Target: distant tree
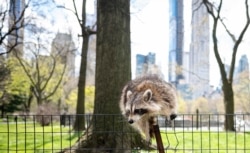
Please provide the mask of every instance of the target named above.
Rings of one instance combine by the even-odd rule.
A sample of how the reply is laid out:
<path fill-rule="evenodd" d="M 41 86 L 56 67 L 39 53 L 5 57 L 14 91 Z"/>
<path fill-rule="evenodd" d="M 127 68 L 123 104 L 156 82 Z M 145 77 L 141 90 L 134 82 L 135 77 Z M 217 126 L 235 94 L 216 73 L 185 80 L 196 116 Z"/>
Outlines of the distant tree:
<path fill-rule="evenodd" d="M 216 59 L 219 67 L 222 83 L 222 89 L 224 94 L 224 98 L 225 114 L 226 112 L 225 119 L 225 130 L 231 131 L 235 131 L 234 124 L 234 115 L 235 107 L 233 85 L 233 79 L 235 67 L 236 56 L 240 45 L 248 28 L 250 23 L 249 10 L 248 0 L 245 0 L 245 24 L 241 25 L 243 27 L 237 38 L 233 33 L 232 33 L 224 21 L 224 19 L 221 14 L 221 12 L 223 4 L 223 0 L 219 0 L 218 5 L 215 3 L 211 1 L 207 0 L 202 0 L 201 5 L 204 5 L 206 8 L 208 13 L 211 17 L 213 22 L 212 25 L 212 32 L 213 48 Z M 231 57 L 231 62 L 229 71 L 227 73 L 225 65 L 221 57 L 220 52 L 218 45 L 219 41 L 217 34 L 219 34 L 217 32 L 219 24 L 221 24 L 231 39 L 233 43 L 233 45 Z M 236 2 L 234 3 L 238 3 L 240 2 Z"/>
<path fill-rule="evenodd" d="M 5 59 L 0 57 L 0 97 L 4 98 L 2 96 L 2 95 L 5 90 L 6 90 L 5 88 L 7 85 L 10 79 L 9 74 L 10 76 L 10 70 L 7 65 L 5 60 L 3 60 Z"/>
<path fill-rule="evenodd" d="M 26 18 L 27 22 L 29 20 L 25 16 L 25 13 L 29 5 L 30 0 L 26 1 L 22 9 L 18 10 L 17 10 L 16 6 L 16 1 L 14 0 L 2 0 L 0 4 L 0 98 L 0 105 L 6 103 L 3 101 L 8 101 L 10 96 L 6 96 L 9 94 L 6 88 L 6 87 L 10 82 L 10 70 L 8 66 L 5 54 L 7 54 L 11 52 L 15 48 L 22 43 L 23 35 L 19 35 L 18 31 L 23 31 L 23 28 L 28 25 L 27 24 L 28 22 L 25 23 L 24 20 Z"/>
<path fill-rule="evenodd" d="M 29 54 L 30 60 L 26 59 L 26 60 L 22 57 L 18 56 L 18 54 L 14 54 L 25 73 L 31 84 L 30 88 L 32 92 L 32 93 L 36 99 L 37 104 L 40 105 L 46 101 L 48 102 L 50 98 L 54 95 L 61 85 L 61 84 L 63 80 L 66 69 L 67 63 L 66 61 L 62 62 L 61 54 L 57 52 L 52 53 L 47 46 L 51 46 L 47 44 L 42 42 L 40 33 L 38 32 L 36 41 L 34 42 L 28 42 L 25 44 L 27 49 L 25 50 L 30 53 Z M 67 45 L 63 46 L 67 48 Z M 65 60 L 67 59 L 62 59 Z"/>
<path fill-rule="evenodd" d="M 12 113 L 16 111 L 22 111 L 22 107 L 25 102 L 27 101 L 27 97 L 24 95 L 17 94 L 19 95 L 17 95 L 13 94 L 15 95 L 10 95 L 10 98 L 8 104 L 4 106 L 5 111 L 4 109 L 4 111 L 7 113 Z"/>
<path fill-rule="evenodd" d="M 84 116 L 85 112 L 85 89 L 86 81 L 87 61 L 87 56 L 88 52 L 89 40 L 90 35 L 97 33 L 88 26 L 86 26 L 86 0 L 83 0 L 82 7 L 82 12 L 81 19 L 77 12 L 75 0 L 73 0 L 75 10 L 75 14 L 77 18 L 79 24 L 81 28 L 81 34 L 83 38 L 82 47 L 81 57 L 80 70 L 78 86 L 78 94 L 77 98 L 76 115 L 77 113 L 76 119 L 74 125 L 74 130 L 78 131 L 86 129 L 85 128 L 85 120 Z M 82 115 L 77 115 L 80 114 Z"/>
<path fill-rule="evenodd" d="M 87 63 L 87 59 L 89 44 L 89 39 L 91 35 L 96 34 L 96 31 L 91 27 L 86 25 L 86 0 L 83 0 L 82 3 L 82 9 L 81 16 L 77 10 L 77 5 L 75 1 L 76 0 L 73 0 L 74 11 L 64 6 L 57 6 L 63 8 L 64 8 L 74 13 L 81 28 L 81 35 L 83 39 L 82 44 L 81 58 L 80 67 L 80 71 L 78 85 L 77 103 L 76 110 L 76 115 L 77 113 L 76 119 L 74 125 L 74 130 L 79 131 L 84 130 L 85 128 L 85 116 L 84 118 L 85 110 L 85 93 L 86 79 Z"/>
<path fill-rule="evenodd" d="M 223 94 L 222 96 L 221 92 L 217 92 L 217 93 L 212 94 L 210 98 L 208 99 L 209 101 L 209 108 L 211 109 L 211 113 L 220 114 L 224 114 L 225 112 L 223 98 Z"/>
<path fill-rule="evenodd" d="M 205 97 L 201 97 L 197 98 L 197 99 L 193 101 L 191 111 L 193 113 L 195 113 L 197 109 L 198 109 L 200 113 L 210 113 L 210 111 L 208 101 Z"/>
<path fill-rule="evenodd" d="M 2 104 L 6 106 L 2 106 L 6 108 L 7 105 L 11 106 L 10 108 L 15 108 L 10 105 L 16 106 L 19 105 L 15 111 L 23 111 L 27 113 L 28 113 L 30 109 L 31 103 L 28 102 L 29 88 L 30 83 L 28 79 L 28 78 L 22 68 L 19 64 L 16 58 L 12 57 L 9 57 L 8 60 L 5 60 L 5 64 L 7 69 L 6 72 L 2 73 L 3 77 L 8 77 L 3 81 L 0 82 L 0 84 L 3 84 L 1 88 L 0 89 L 0 108 Z M 21 100 L 17 99 L 22 99 L 22 102 Z M 13 104 L 9 104 L 12 103 L 13 101 Z"/>
<path fill-rule="evenodd" d="M 90 113 L 89 114 L 93 113 L 94 103 L 94 102 L 95 86 L 86 86 L 85 89 L 85 105 L 86 113 Z"/>
<path fill-rule="evenodd" d="M 247 70 L 238 74 L 237 80 L 235 82 L 233 86 L 234 86 L 233 88 L 236 94 L 235 97 L 235 110 L 239 113 L 250 113 L 250 86 L 249 71 Z"/>
<path fill-rule="evenodd" d="M 29 113 L 31 104 L 32 101 L 27 100 L 29 99 L 30 82 L 28 78 L 20 65 L 17 59 L 13 57 L 9 57 L 7 61 L 7 65 L 9 68 L 11 72 L 9 76 L 10 77 L 10 81 L 9 82 L 5 87 L 6 92 L 10 95 L 16 95 L 21 97 L 25 97 L 26 102 L 22 103 L 22 110 L 20 110 L 26 112 L 24 113 Z"/>
<path fill-rule="evenodd" d="M 178 113 L 183 114 L 188 113 L 188 105 L 187 107 L 188 103 L 187 105 L 188 102 L 184 101 L 185 100 L 181 97 L 178 97 Z"/>

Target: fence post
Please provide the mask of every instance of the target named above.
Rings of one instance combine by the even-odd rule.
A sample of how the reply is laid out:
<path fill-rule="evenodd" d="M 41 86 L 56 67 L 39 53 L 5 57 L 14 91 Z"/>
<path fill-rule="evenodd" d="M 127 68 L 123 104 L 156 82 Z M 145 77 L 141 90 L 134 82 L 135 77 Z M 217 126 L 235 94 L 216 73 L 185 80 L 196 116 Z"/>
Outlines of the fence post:
<path fill-rule="evenodd" d="M 164 151 L 164 147 L 162 141 L 161 135 L 160 134 L 159 125 L 153 125 L 153 129 L 155 134 L 157 145 L 157 147 L 159 151 L 159 153 L 166 153 Z"/>
<path fill-rule="evenodd" d="M 200 110 L 196 109 L 196 127 L 197 131 L 199 127 L 199 111 Z"/>

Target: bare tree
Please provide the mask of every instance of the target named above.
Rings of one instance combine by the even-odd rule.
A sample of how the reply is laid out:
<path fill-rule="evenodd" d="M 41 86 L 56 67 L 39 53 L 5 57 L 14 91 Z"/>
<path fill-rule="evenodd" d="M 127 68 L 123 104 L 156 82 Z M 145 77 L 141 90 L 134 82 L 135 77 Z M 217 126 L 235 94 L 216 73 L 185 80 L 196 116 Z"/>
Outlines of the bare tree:
<path fill-rule="evenodd" d="M 81 33 L 83 38 L 82 47 L 81 59 L 80 70 L 78 86 L 78 92 L 77 101 L 76 114 L 85 114 L 85 91 L 86 79 L 87 61 L 88 48 L 89 40 L 89 36 L 96 33 L 97 32 L 93 31 L 90 27 L 87 26 L 86 28 L 86 0 L 83 0 L 82 7 L 82 13 L 81 20 L 78 14 L 76 9 L 76 5 L 75 0 L 73 0 L 75 10 L 77 19 L 79 24 L 81 28 Z M 76 118 L 74 125 L 74 130 L 78 130 L 77 131 L 86 129 L 85 128 L 85 120 L 84 116 L 77 115 Z"/>
<path fill-rule="evenodd" d="M 76 115 L 77 113 L 76 119 L 74 125 L 74 130 L 79 131 L 84 130 L 85 128 L 85 116 L 84 118 L 85 110 L 85 91 L 86 79 L 87 63 L 87 59 L 89 44 L 89 38 L 92 34 L 96 34 L 96 32 L 97 31 L 93 30 L 95 25 L 94 25 L 91 27 L 86 25 L 86 0 L 83 0 L 82 3 L 82 13 L 80 17 L 78 10 L 77 12 L 77 6 L 75 0 L 73 0 L 74 11 L 64 6 L 58 6 L 60 7 L 68 10 L 72 12 L 76 17 L 79 24 L 81 28 L 81 35 L 83 39 L 82 46 L 81 56 L 80 71 L 78 85 L 78 93 L 77 98 Z"/>
<path fill-rule="evenodd" d="M 222 82 L 222 88 L 224 95 L 224 103 L 226 116 L 225 117 L 225 130 L 233 131 L 235 130 L 234 125 L 234 93 L 232 85 L 233 85 L 233 78 L 235 66 L 236 56 L 240 45 L 248 28 L 250 23 L 249 10 L 248 0 L 245 0 L 245 13 L 246 23 L 244 24 L 242 29 L 237 38 L 230 30 L 224 21 L 222 15 L 221 17 L 221 12 L 223 4 L 223 0 L 219 1 L 218 5 L 216 5 L 210 1 L 208 0 L 202 0 L 202 1 L 201 5 L 205 5 L 206 8 L 208 13 L 211 17 L 213 22 L 212 31 L 213 48 L 214 52 L 219 68 L 221 76 Z M 221 23 L 234 44 L 233 45 L 231 58 L 231 62 L 229 72 L 226 71 L 225 65 L 221 57 L 219 48 L 218 47 L 218 38 L 217 34 L 218 26 Z"/>
<path fill-rule="evenodd" d="M 234 85 L 234 90 L 237 94 L 235 96 L 235 111 L 238 112 L 246 113 L 250 113 L 250 83 L 249 74 L 249 70 L 245 70 L 241 72 L 237 75 Z"/>
<path fill-rule="evenodd" d="M 0 51 L 0 55 L 6 54 L 11 52 L 15 47 L 21 44 L 22 44 L 23 35 L 19 33 L 21 32 L 19 31 L 23 31 L 23 28 L 28 25 L 30 19 L 26 18 L 26 22 L 24 22 L 25 18 L 25 13 L 30 4 L 30 0 L 23 4 L 19 4 L 23 6 L 22 8 L 16 8 L 19 7 L 16 1 L 14 0 L 5 0 L 5 2 L 1 3 L 0 6 L 0 46 L 7 48 L 2 50 L 5 50 L 1 52 Z"/>
<path fill-rule="evenodd" d="M 32 57 L 30 61 L 26 60 L 18 55 L 19 54 L 15 54 L 15 56 L 18 60 L 20 64 L 25 72 L 31 83 L 31 90 L 36 99 L 38 105 L 40 105 L 46 101 L 56 93 L 62 82 L 66 70 L 67 62 L 61 60 L 64 60 L 59 52 L 55 52 L 53 53 L 48 50 L 48 44 L 44 44 L 42 43 L 40 35 L 38 35 L 36 41 L 37 42 L 32 42 L 26 43 L 27 47 L 26 51 L 30 51 L 31 54 L 28 56 Z M 67 48 L 67 45 L 63 46 Z M 51 84 L 53 84 L 52 86 L 51 88 Z"/>

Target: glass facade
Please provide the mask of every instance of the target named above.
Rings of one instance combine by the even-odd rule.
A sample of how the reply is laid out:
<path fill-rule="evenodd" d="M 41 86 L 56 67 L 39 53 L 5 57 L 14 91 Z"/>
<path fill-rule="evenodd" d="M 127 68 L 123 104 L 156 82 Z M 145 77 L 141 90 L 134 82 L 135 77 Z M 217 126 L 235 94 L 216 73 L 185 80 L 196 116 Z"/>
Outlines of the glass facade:
<path fill-rule="evenodd" d="M 149 65 L 155 65 L 155 53 L 149 52 L 148 55 L 137 54 L 136 57 L 136 76 L 139 76 L 144 74 L 148 72 L 149 68 Z"/>
<path fill-rule="evenodd" d="M 169 22 L 169 81 L 174 84 L 176 85 L 178 84 L 180 79 L 183 78 L 182 73 L 179 68 L 182 67 L 183 59 L 182 60 L 183 50 L 183 0 L 169 0 L 169 15 L 170 13 Z"/>

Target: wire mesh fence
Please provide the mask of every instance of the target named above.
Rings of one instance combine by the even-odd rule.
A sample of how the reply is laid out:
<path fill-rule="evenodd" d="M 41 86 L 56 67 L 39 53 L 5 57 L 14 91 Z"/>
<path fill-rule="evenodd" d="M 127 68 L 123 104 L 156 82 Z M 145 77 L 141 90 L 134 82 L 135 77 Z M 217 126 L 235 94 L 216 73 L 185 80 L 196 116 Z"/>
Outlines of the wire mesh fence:
<path fill-rule="evenodd" d="M 224 122 L 225 114 L 179 114 L 175 121 L 169 122 L 163 117 L 158 117 L 158 123 L 164 147 L 166 152 L 211 152 L 222 153 L 226 152 L 231 153 L 250 153 L 250 114 L 234 114 L 234 123 L 235 131 L 228 131 L 224 130 Z M 33 153 L 34 152 L 40 153 L 48 152 L 46 153 L 59 152 L 75 144 L 75 142 L 87 131 L 75 132 L 73 129 L 74 122 L 76 117 L 75 115 L 21 115 L 17 116 L 9 115 L 0 120 L 0 153 L 21 152 Z M 104 119 L 105 126 L 110 127 L 108 124 L 112 125 L 116 124 L 115 120 L 120 120 L 124 125 L 128 123 L 123 119 L 121 115 L 93 115 L 85 114 L 86 127 L 92 124 L 100 118 Z M 138 152 L 158 152 L 157 149 L 147 149 L 138 147 L 136 148 L 125 148 L 131 152 L 135 153 Z M 124 134 L 130 133 L 134 131 L 123 129 L 116 130 L 114 129 L 108 129 L 108 131 L 97 131 L 100 133 L 120 132 Z M 155 140 L 153 140 L 151 144 L 155 144 Z M 84 148 L 88 150 L 93 148 Z"/>

